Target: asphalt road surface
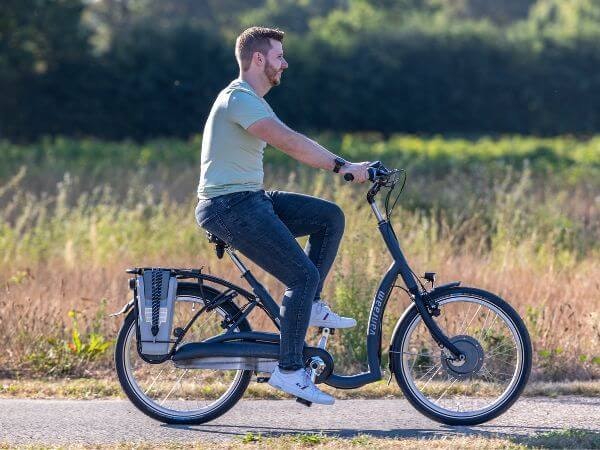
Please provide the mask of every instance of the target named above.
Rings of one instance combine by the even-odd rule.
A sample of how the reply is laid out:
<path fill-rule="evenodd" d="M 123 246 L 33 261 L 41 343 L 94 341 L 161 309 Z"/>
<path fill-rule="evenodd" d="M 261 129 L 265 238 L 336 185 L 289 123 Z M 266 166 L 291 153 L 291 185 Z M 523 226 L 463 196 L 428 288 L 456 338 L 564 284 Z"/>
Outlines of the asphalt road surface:
<path fill-rule="evenodd" d="M 314 405 L 309 409 L 292 401 L 255 400 L 241 401 L 225 415 L 210 423 L 196 426 L 176 426 L 163 424 L 145 416 L 126 400 L 46 400 L 0 399 L 0 443 L 17 444 L 89 444 L 131 442 L 180 442 L 228 440 L 250 433 L 268 435 L 281 435 L 297 433 L 320 433 L 331 436 L 351 437 L 362 434 L 388 438 L 453 436 L 474 434 L 486 436 L 498 435 L 502 437 L 534 434 L 567 428 L 575 428 L 600 431 L 600 398 L 566 396 L 557 398 L 523 398 L 502 416 L 486 424 L 472 427 L 451 427 L 436 423 L 421 415 L 404 400 L 338 400 L 334 406 Z"/>

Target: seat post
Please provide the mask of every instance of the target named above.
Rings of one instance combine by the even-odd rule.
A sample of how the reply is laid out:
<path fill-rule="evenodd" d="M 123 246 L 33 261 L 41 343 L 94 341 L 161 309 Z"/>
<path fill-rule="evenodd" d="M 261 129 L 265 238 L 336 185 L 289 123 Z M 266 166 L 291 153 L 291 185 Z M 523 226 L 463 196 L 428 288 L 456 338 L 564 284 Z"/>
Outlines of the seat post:
<path fill-rule="evenodd" d="M 233 248 L 227 246 L 225 250 L 248 283 L 252 288 L 254 293 L 257 297 L 264 307 L 265 311 L 271 318 L 278 329 L 280 328 L 280 319 L 279 315 L 280 307 L 272 298 L 268 292 L 260 282 L 255 278 L 251 272 L 238 257 Z"/>
<path fill-rule="evenodd" d="M 236 266 L 240 271 L 242 275 L 246 274 L 247 271 L 248 273 L 248 269 L 238 257 L 234 250 L 230 247 L 229 246 L 225 248 L 225 250 Z"/>

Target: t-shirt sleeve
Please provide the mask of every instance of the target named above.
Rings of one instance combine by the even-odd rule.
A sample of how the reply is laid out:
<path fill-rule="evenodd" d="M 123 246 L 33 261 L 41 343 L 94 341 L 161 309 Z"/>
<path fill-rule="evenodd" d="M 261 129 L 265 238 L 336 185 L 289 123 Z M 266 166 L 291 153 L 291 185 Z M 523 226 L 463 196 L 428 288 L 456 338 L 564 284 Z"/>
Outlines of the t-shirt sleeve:
<path fill-rule="evenodd" d="M 230 120 L 246 129 L 251 125 L 257 121 L 264 118 L 272 117 L 271 113 L 265 105 L 257 98 L 251 94 L 240 91 L 234 91 L 231 95 L 227 107 Z"/>

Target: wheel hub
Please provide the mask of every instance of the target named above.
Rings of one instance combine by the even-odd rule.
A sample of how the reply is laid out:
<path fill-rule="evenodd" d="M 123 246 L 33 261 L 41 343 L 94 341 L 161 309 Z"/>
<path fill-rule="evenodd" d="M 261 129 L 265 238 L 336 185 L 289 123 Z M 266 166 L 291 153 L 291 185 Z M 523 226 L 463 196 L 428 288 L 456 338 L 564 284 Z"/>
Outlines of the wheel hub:
<path fill-rule="evenodd" d="M 484 352 L 482 347 L 476 339 L 467 335 L 459 335 L 450 339 L 450 342 L 455 345 L 464 357 L 464 358 L 453 360 L 447 358 L 442 351 L 441 358 L 442 365 L 448 374 L 459 379 L 465 379 L 478 372 L 482 367 L 484 359 Z"/>

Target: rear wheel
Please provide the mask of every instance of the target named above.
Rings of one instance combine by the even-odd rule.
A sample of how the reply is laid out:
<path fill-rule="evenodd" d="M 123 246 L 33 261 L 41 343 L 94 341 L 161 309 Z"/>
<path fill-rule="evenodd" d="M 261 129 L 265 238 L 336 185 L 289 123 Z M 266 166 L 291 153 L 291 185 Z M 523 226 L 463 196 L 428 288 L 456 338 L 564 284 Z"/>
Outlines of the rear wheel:
<path fill-rule="evenodd" d="M 159 364 L 146 363 L 137 352 L 136 319 L 134 310 L 129 313 L 122 326 L 116 343 L 115 358 L 116 368 L 119 380 L 126 394 L 136 407 L 149 416 L 166 423 L 179 424 L 199 424 L 212 420 L 228 411 L 243 395 L 251 379 L 252 371 L 241 370 L 185 369 L 176 367 L 171 359 Z M 205 303 L 218 295 L 218 291 L 204 286 L 201 292 L 198 285 L 189 283 L 179 283 L 174 309 L 173 329 L 185 326 L 193 316 Z M 234 317 L 241 311 L 233 302 L 228 302 L 211 311 L 200 315 L 186 334 L 181 344 L 188 342 L 199 342 L 224 331 L 220 324 L 225 317 Z M 245 319 L 235 331 L 252 331 Z"/>
<path fill-rule="evenodd" d="M 434 295 L 433 299 L 439 304 L 440 314 L 435 320 L 449 338 L 467 356 L 463 361 L 447 359 L 431 336 L 416 308 L 412 307 L 401 319 L 394 334 L 390 355 L 392 366 L 397 382 L 411 404 L 423 414 L 437 421 L 451 425 L 472 425 L 489 421 L 506 411 L 517 399 L 526 385 L 531 367 L 532 353 L 529 335 L 523 322 L 514 309 L 499 297 L 479 289 L 467 288 L 454 288 Z"/>

